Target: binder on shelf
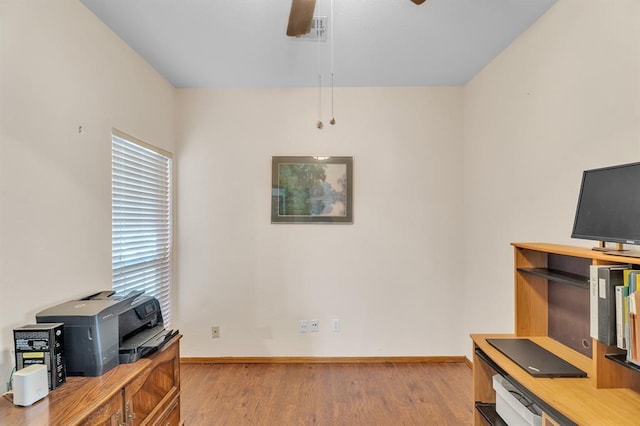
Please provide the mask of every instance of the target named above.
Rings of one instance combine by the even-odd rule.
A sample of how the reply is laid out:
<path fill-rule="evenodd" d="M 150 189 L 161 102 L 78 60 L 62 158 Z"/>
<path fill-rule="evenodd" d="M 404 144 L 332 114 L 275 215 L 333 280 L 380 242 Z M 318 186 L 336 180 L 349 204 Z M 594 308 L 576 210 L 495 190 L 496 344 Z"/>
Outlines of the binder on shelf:
<path fill-rule="evenodd" d="M 616 327 L 616 344 L 619 349 L 627 349 L 627 343 L 628 337 L 626 337 L 625 327 L 626 317 L 628 317 L 628 309 L 624 308 L 627 301 L 629 287 L 627 285 L 615 286 L 615 305 Z"/>
<path fill-rule="evenodd" d="M 590 285 L 590 336 L 595 339 L 598 339 L 598 270 L 601 268 L 609 268 L 613 265 L 590 265 L 590 277 L 589 281 Z"/>
<path fill-rule="evenodd" d="M 629 268 L 626 266 L 615 265 L 608 268 L 598 268 L 598 336 L 597 340 L 607 345 L 617 345 L 616 330 L 616 311 L 615 290 L 616 286 L 623 286 L 624 282 L 624 270 Z"/>
<path fill-rule="evenodd" d="M 623 299 L 623 325 L 624 341 L 626 345 L 624 349 L 628 350 L 627 359 L 630 358 L 629 350 L 631 350 L 630 345 L 631 338 L 630 323 L 630 296 L 636 291 L 638 274 L 640 274 L 640 270 L 632 270 L 625 271 L 624 277 L 624 284 L 626 288 Z"/>
<path fill-rule="evenodd" d="M 636 291 L 628 296 L 629 308 L 629 337 L 627 355 L 627 361 L 640 366 L 640 319 L 638 316 L 638 308 L 640 305 L 640 291 Z"/>
<path fill-rule="evenodd" d="M 629 285 L 629 294 L 630 294 L 634 293 L 637 289 L 638 279 L 638 275 L 640 274 L 640 270 L 629 269 L 625 275 L 625 285 Z"/>

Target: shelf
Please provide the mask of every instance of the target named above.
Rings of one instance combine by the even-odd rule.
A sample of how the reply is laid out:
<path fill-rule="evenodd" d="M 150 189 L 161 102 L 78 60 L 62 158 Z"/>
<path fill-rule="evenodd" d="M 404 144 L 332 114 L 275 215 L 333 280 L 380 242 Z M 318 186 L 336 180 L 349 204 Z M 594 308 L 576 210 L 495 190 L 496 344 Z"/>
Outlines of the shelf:
<path fill-rule="evenodd" d="M 489 424 L 493 426 L 508 426 L 506 422 L 499 416 L 496 410 L 496 404 L 492 403 L 488 403 L 476 402 L 475 407 L 482 416 L 487 422 Z"/>
<path fill-rule="evenodd" d="M 589 277 L 584 276 L 567 272 L 543 268 L 517 268 L 518 271 L 541 277 L 553 281 L 576 286 L 582 288 L 589 289 Z"/>
<path fill-rule="evenodd" d="M 622 353 L 624 354 L 606 354 L 605 356 L 606 358 L 611 360 L 616 363 L 636 372 L 640 373 L 640 366 L 636 364 L 627 361 L 626 358 L 626 354 Z"/>

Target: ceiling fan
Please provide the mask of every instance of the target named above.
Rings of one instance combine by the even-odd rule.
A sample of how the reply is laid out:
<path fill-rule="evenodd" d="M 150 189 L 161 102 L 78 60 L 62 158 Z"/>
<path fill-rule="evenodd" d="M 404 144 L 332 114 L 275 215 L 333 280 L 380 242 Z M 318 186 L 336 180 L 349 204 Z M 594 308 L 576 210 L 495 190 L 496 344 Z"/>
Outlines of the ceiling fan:
<path fill-rule="evenodd" d="M 292 2 L 286 34 L 293 37 L 301 36 L 310 32 L 316 0 L 292 0 Z M 422 4 L 427 0 L 409 0 L 418 5 Z"/>

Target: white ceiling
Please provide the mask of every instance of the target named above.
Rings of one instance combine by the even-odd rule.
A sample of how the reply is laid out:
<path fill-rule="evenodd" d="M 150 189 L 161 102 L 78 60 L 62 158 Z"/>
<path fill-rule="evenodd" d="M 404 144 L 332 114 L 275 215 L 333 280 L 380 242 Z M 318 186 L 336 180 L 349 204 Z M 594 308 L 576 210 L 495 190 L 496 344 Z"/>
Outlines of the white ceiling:
<path fill-rule="evenodd" d="M 323 43 L 292 38 L 285 36 L 291 0 L 81 0 L 89 9 L 176 87 L 219 88 L 309 87 L 317 85 L 321 74 L 323 85 L 330 84 L 332 57 L 330 39 Z M 468 81 L 554 4 L 556 0 L 429 0 L 419 7 L 408 0 L 333 0 L 333 60 L 334 82 L 336 86 L 437 86 L 464 85 Z M 316 15 L 330 16 L 330 0 L 317 0 Z"/>

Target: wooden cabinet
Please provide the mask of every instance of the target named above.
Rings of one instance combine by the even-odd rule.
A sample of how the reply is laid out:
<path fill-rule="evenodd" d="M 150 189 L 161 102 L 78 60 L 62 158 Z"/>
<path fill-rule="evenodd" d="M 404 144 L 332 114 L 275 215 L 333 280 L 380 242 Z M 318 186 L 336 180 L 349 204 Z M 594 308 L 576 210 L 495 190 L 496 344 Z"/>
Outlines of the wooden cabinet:
<path fill-rule="evenodd" d="M 4 399 L 0 400 L 0 424 L 15 425 L 42 425 L 123 426 L 168 425 L 172 426 L 180 424 L 180 378 L 179 335 L 153 355 L 131 364 L 123 364 L 98 377 L 91 378 L 79 377 L 68 377 L 66 383 L 50 393 L 49 396 L 29 407 L 16 407 Z"/>
<path fill-rule="evenodd" d="M 591 339 L 589 331 L 589 265 L 594 264 L 632 264 L 640 267 L 640 258 L 613 256 L 586 248 L 540 243 L 514 243 L 515 335 L 473 334 L 473 393 L 477 408 L 474 414 L 474 425 L 501 424 L 487 419 L 495 415 L 495 392 L 492 386 L 492 377 L 496 374 L 502 375 L 543 409 L 543 425 L 640 425 L 640 373 L 605 356 L 618 350 Z M 586 372 L 588 378 L 534 378 L 488 343 L 487 339 L 502 337 L 527 338 Z"/>

